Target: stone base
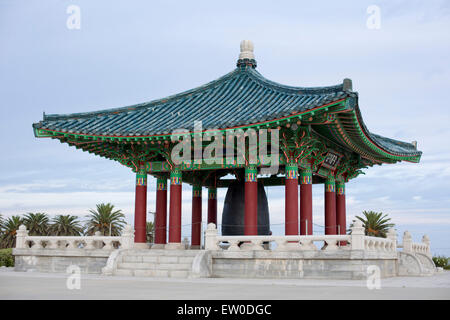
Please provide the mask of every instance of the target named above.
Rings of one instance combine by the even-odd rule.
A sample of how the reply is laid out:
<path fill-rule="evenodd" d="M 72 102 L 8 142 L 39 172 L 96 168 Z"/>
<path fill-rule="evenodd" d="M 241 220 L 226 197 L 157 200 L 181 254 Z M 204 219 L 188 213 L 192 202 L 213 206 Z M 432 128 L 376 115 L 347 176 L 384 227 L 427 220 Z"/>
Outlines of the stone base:
<path fill-rule="evenodd" d="M 164 249 L 169 250 L 184 250 L 186 249 L 184 244 L 180 243 L 169 243 L 165 245 Z"/>
<path fill-rule="evenodd" d="M 318 250 L 311 251 L 310 250 L 298 250 L 275 251 L 254 251 L 250 250 L 230 251 L 211 251 L 212 261 L 212 272 L 211 277 L 244 278 L 300 279 L 298 278 L 315 279 L 353 279 L 362 280 L 367 279 L 368 274 L 368 267 L 374 265 L 380 267 L 380 274 L 381 278 L 396 276 L 397 262 L 396 253 L 372 253 L 363 251 L 337 250 L 330 251 Z"/>
<path fill-rule="evenodd" d="M 203 277 L 296 279 L 300 278 L 311 279 L 352 279 L 365 280 L 371 273 L 369 267 L 377 266 L 380 270 L 380 274 L 382 278 L 400 275 L 415 276 L 430 275 L 437 271 L 430 257 L 419 254 L 414 255 L 402 252 L 388 252 L 357 250 L 288 250 L 284 251 L 254 250 L 211 250 L 185 250 L 185 245 L 181 243 L 170 243 L 158 250 L 156 245 L 151 251 L 146 244 L 145 249 L 122 249 L 116 250 L 94 249 L 12 249 L 15 257 L 15 271 L 32 271 L 66 273 L 69 266 L 75 265 L 80 268 L 81 273 L 101 273 L 103 268 L 104 274 L 121 275 L 186 277 L 190 276 Z"/>
<path fill-rule="evenodd" d="M 194 250 L 198 250 L 202 248 L 201 247 L 200 245 L 192 245 L 191 244 L 190 249 Z"/>
<path fill-rule="evenodd" d="M 138 249 L 148 249 L 150 248 L 149 244 L 145 243 L 134 243 L 133 248 Z"/>
<path fill-rule="evenodd" d="M 150 249 L 154 249 L 158 250 L 163 249 L 165 248 L 166 244 L 153 244 Z"/>
<path fill-rule="evenodd" d="M 68 267 L 74 265 L 80 268 L 81 273 L 86 274 L 100 274 L 103 268 L 107 263 L 108 258 L 114 250 L 91 249 L 87 250 L 81 249 L 31 249 L 13 249 L 13 254 L 15 257 L 15 271 L 30 272 L 41 272 L 62 273 L 66 273 Z"/>

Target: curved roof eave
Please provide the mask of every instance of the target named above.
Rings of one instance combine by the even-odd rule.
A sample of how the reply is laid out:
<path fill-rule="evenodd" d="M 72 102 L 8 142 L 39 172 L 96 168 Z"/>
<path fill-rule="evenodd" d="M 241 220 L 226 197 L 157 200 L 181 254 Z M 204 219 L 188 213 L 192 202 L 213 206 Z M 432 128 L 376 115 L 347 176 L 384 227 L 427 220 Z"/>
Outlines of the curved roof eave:
<path fill-rule="evenodd" d="M 370 132 L 364 122 L 361 113 L 357 100 L 357 94 L 356 97 L 353 101 L 353 108 L 356 114 L 357 124 L 358 128 L 364 136 L 369 142 L 369 147 L 378 149 L 378 152 L 383 153 L 388 157 L 394 160 L 400 160 L 412 162 L 419 162 L 422 154 L 422 152 L 417 150 L 416 146 L 412 143 L 402 141 L 389 138 Z"/>

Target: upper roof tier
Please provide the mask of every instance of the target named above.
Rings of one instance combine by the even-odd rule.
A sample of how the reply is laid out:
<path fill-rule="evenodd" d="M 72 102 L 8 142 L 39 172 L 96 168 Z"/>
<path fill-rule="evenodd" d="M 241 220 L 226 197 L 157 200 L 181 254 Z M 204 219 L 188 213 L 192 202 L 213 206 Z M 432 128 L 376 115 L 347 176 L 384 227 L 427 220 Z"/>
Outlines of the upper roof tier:
<path fill-rule="evenodd" d="M 193 131 L 195 121 L 202 121 L 202 129 L 225 129 L 258 125 L 290 118 L 292 116 L 313 114 L 326 107 L 339 103 L 348 111 L 345 116 L 353 115 L 352 119 L 343 119 L 339 112 L 334 119 L 341 122 L 341 131 L 336 122 L 336 128 L 329 128 L 328 136 L 342 135 L 344 139 L 333 139 L 368 158 L 372 157 L 384 162 L 383 158 L 389 158 L 396 161 L 403 160 L 418 162 L 421 155 L 414 144 L 390 139 L 370 133 L 364 124 L 359 110 L 357 92 L 352 92 L 351 80 L 345 79 L 343 83 L 337 85 L 324 87 L 296 87 L 279 84 L 264 78 L 256 69 L 256 62 L 253 56 L 253 44 L 242 42 L 241 52 L 236 69 L 218 79 L 197 88 L 165 98 L 130 106 L 91 112 L 60 115 L 58 114 L 44 115 L 44 119 L 38 123 L 33 124 L 36 136 L 42 136 L 42 132 L 55 132 L 63 134 L 70 134 L 107 137 L 137 137 L 142 138 L 169 135 L 175 130 L 182 129 Z M 345 134 L 351 135 L 356 130 L 360 135 L 344 138 Z"/>
<path fill-rule="evenodd" d="M 48 129 L 62 132 L 110 136 L 144 136 L 168 134 L 177 129 L 192 129 L 195 121 L 202 121 L 203 129 L 221 129 L 257 123 L 290 115 L 294 112 L 302 112 L 332 102 L 346 98 L 349 94 L 343 91 L 343 85 L 315 88 L 305 88 L 284 86 L 267 80 L 254 69 L 245 66 L 238 68 L 224 76 L 203 86 L 162 99 L 131 106 L 92 112 L 63 115 L 44 115 L 44 120 L 34 126 L 37 128 Z"/>

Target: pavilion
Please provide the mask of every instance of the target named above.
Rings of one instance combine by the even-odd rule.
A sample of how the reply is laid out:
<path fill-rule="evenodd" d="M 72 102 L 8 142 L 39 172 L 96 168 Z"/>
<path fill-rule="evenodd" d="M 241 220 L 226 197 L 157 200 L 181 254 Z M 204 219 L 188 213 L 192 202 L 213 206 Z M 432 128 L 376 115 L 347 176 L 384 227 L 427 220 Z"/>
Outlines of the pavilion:
<path fill-rule="evenodd" d="M 359 175 L 362 169 L 376 165 L 405 161 L 419 163 L 421 155 L 416 144 L 394 140 L 370 132 L 363 121 L 358 101 L 358 93 L 353 91 L 351 79 L 344 79 L 341 84 L 321 87 L 296 87 L 279 84 L 264 78 L 256 69 L 257 65 L 253 52 L 253 44 L 246 40 L 241 43 L 239 59 L 234 70 L 218 79 L 197 88 L 161 99 L 130 106 L 93 112 L 66 114 L 44 114 L 43 120 L 32 125 L 37 138 L 51 138 L 104 158 L 117 161 L 129 168 L 136 174 L 135 217 L 135 248 L 146 248 L 147 178 L 149 174 L 157 179 L 155 228 L 156 232 L 154 248 L 181 249 L 181 228 L 182 182 L 192 184 L 192 248 L 201 248 L 202 187 L 208 187 L 208 223 L 217 224 L 217 188 L 228 187 L 236 180 L 243 179 L 245 193 L 243 197 L 243 229 L 245 235 L 258 235 L 258 183 L 267 186 L 285 185 L 285 235 L 313 235 L 312 184 L 324 184 L 325 213 L 325 235 L 346 234 L 345 183 Z M 215 162 L 201 156 L 207 154 L 217 156 L 226 154 L 224 145 L 228 142 L 227 135 L 239 129 L 247 133 L 241 160 L 236 157 Z M 256 146 L 268 145 L 270 162 L 261 154 L 251 161 L 252 146 L 249 141 L 257 136 Z M 176 162 L 174 153 L 181 144 L 184 157 L 190 148 L 189 157 Z M 261 175 L 276 162 L 278 170 Z M 167 180 L 170 180 L 170 201 L 167 205 Z M 232 137 L 232 149 L 237 151 Z"/>

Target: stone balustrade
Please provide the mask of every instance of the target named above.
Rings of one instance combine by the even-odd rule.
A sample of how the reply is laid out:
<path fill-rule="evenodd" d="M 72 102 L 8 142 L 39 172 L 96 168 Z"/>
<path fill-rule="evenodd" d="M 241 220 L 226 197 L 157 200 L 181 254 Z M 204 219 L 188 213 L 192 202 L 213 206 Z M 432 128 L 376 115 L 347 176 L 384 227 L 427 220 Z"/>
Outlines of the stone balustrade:
<path fill-rule="evenodd" d="M 296 249 L 301 250 L 318 250 L 314 242 L 323 242 L 323 250 L 335 250 L 339 248 L 341 242 L 345 242 L 350 240 L 350 235 L 327 235 L 325 236 L 216 236 L 215 245 L 216 250 L 220 249 L 222 243 L 228 243 L 227 250 L 231 251 L 246 250 L 265 250 L 265 247 L 268 248 L 267 243 L 275 243 L 277 248 L 273 249 L 277 251 L 294 250 Z"/>
<path fill-rule="evenodd" d="M 396 250 L 396 244 L 392 240 L 385 238 L 375 237 L 369 236 L 365 236 L 364 239 L 364 246 L 365 250 L 372 251 L 376 251 L 395 252 Z"/>
<path fill-rule="evenodd" d="M 335 235 L 281 236 L 219 236 L 215 225 L 211 223 L 205 232 L 205 250 L 226 250 L 230 251 L 251 250 L 266 250 L 270 248 L 269 244 L 276 243 L 275 251 L 300 250 L 323 250 L 327 251 L 340 250 L 359 250 L 396 253 L 396 237 L 395 230 L 391 229 L 388 234 L 388 238 L 370 237 L 365 235 L 361 221 L 355 220 L 351 229 L 351 234 L 347 235 Z M 318 241 L 320 245 L 320 249 L 315 245 Z"/>
<path fill-rule="evenodd" d="M 403 243 L 399 246 L 404 252 L 409 253 L 418 253 L 426 255 L 431 258 L 430 243 L 429 236 L 425 235 L 422 238 L 422 242 L 413 242 L 411 234 L 407 231 L 405 231 L 403 235 Z"/>
<path fill-rule="evenodd" d="M 29 236 L 25 226 L 21 225 L 17 231 L 16 240 L 16 248 L 19 249 L 82 249 L 86 250 L 93 249 L 111 250 L 120 248 L 125 249 L 133 248 L 134 242 L 134 230 L 130 225 L 126 225 L 121 236 L 103 236 L 99 235 L 89 236 Z"/>

